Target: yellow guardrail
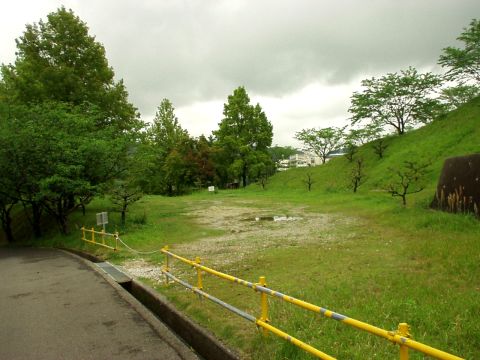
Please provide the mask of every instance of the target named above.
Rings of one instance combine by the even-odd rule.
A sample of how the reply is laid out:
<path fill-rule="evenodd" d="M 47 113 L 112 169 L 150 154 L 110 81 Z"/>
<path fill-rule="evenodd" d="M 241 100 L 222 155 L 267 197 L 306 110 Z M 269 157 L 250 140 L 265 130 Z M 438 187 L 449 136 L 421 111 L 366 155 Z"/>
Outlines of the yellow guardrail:
<path fill-rule="evenodd" d="M 393 343 L 398 344 L 400 349 L 400 360 L 409 360 L 409 348 L 437 359 L 446 360 L 464 360 L 459 357 L 437 349 L 413 340 L 409 333 L 409 324 L 400 322 L 396 331 L 389 331 L 346 316 L 268 288 L 264 277 L 260 277 L 259 283 L 253 283 L 215 270 L 202 265 L 199 256 L 194 260 L 190 260 L 170 252 L 167 245 L 161 251 L 165 256 L 165 264 L 162 269 L 162 273 L 166 276 L 166 283 L 170 279 L 180 284 L 198 294 L 222 306 L 262 328 L 265 334 L 270 332 L 288 341 L 315 356 L 321 359 L 335 359 L 335 358 L 297 339 L 269 324 L 267 296 L 271 296 L 305 309 L 322 315 L 358 329 L 386 339 Z M 203 291 L 202 271 L 228 281 L 248 287 L 261 294 L 261 314 L 258 319 L 210 295 Z M 197 269 L 197 286 L 193 286 L 177 278 L 170 273 L 169 258 L 174 258 Z"/>
<path fill-rule="evenodd" d="M 118 232 L 112 233 L 108 233 L 103 230 L 97 231 L 92 227 L 91 229 L 87 229 L 83 225 L 81 229 L 82 232 L 82 236 L 81 240 L 91 244 L 104 247 L 112 250 L 117 251 L 118 245 L 119 236 Z M 85 238 L 87 233 L 91 234 L 89 239 Z M 109 240 L 110 240 L 111 245 L 108 244 Z M 95 236 L 97 233 L 97 239 Z"/>

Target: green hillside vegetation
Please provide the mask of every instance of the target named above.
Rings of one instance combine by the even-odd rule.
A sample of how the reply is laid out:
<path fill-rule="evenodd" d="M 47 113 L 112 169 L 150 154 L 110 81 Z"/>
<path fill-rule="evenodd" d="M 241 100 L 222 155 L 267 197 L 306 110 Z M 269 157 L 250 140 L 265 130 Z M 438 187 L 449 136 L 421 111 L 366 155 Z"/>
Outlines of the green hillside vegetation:
<path fill-rule="evenodd" d="M 388 146 L 384 158 L 380 159 L 373 151 L 371 143 L 361 147 L 355 157 L 364 159 L 365 182 L 359 188 L 359 193 L 369 193 L 373 191 L 385 189 L 394 176 L 391 169 L 399 169 L 405 161 L 412 161 L 425 164 L 430 164 L 427 168 L 428 172 L 425 181 L 426 189 L 415 198 L 431 200 L 444 160 L 449 157 L 466 155 L 480 152 L 480 96 L 440 119 L 439 119 L 419 129 L 409 132 L 404 135 L 387 137 L 386 142 Z M 350 186 L 351 174 L 353 166 L 346 158 L 334 159 L 323 166 L 311 168 L 299 168 L 280 173 L 271 179 L 268 190 L 281 190 L 302 191 L 306 188 L 303 182 L 307 173 L 311 173 L 315 183 L 312 187 L 313 191 L 328 192 L 340 192 L 347 191 Z"/>
<path fill-rule="evenodd" d="M 367 143 L 355 155 L 364 159 L 366 179 L 355 195 L 349 186 L 352 163 L 343 157 L 314 168 L 291 169 L 271 177 L 265 189 L 255 184 L 241 190 L 222 190 L 215 194 L 200 191 L 184 197 L 146 196 L 131 206 L 125 229 L 120 227 L 120 214 L 111 212 L 107 230 L 121 230 L 121 237 L 133 248 L 144 251 L 158 249 L 168 244 L 174 252 L 191 259 L 199 254 L 206 265 L 250 281 L 266 276 L 269 287 L 388 330 L 395 330 L 399 322 L 409 322 L 413 339 L 466 358 L 476 358 L 480 345 L 479 305 L 480 277 L 480 222 L 472 215 L 457 215 L 431 210 L 429 205 L 434 196 L 436 183 L 445 158 L 478 152 L 480 135 L 480 97 L 420 129 L 388 138 L 388 149 L 380 160 Z M 146 276 L 143 280 L 163 294 L 180 309 L 228 344 L 239 350 L 245 359 L 311 359 L 310 355 L 273 336 L 265 338 L 249 323 L 205 300 L 201 301 L 195 296 L 176 285 L 167 286 Z M 398 348 L 386 341 L 271 299 L 270 314 L 273 324 L 338 359 L 398 359 Z M 160 266 L 164 257 L 157 254 L 138 256 L 124 248 L 115 253 L 80 242 L 80 225 L 95 226 L 95 212 L 114 210 L 107 197 L 89 203 L 85 217 L 79 212 L 72 215 L 72 234 L 66 237 L 58 235 L 43 239 L 41 245 L 79 248 L 126 266 L 133 260 L 143 259 L 148 265 Z M 391 168 L 398 168 L 405 160 L 429 163 L 424 190 L 407 198 L 407 206 L 402 206 L 399 198 L 393 198 L 382 189 L 392 180 Z M 203 282 L 206 291 L 258 317 L 260 297 L 250 290 L 227 284 L 206 275 Z M 262 223 L 252 225 L 244 220 L 258 214 L 303 216 L 310 221 L 280 225 Z M 195 272 L 176 264 L 172 272 L 195 285 Z M 313 228 L 303 236 L 283 237 L 278 233 L 308 226 Z M 315 181 L 310 192 L 303 181 L 308 172 Z M 230 223 L 227 227 L 219 227 L 214 222 L 219 219 Z M 423 358 L 420 353 L 411 351 L 411 359 Z M 235 214 L 224 213 L 229 209 L 241 209 Z"/>

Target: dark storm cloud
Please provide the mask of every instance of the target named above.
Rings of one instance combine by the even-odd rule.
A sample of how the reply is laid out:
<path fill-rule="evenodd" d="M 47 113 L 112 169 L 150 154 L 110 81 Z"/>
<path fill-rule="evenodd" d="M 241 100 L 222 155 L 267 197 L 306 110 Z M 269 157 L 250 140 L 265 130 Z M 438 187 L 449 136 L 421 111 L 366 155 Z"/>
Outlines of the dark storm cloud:
<path fill-rule="evenodd" d="M 262 96 L 279 97 L 294 93 L 308 84 L 338 85 L 390 71 L 397 71 L 410 65 L 425 69 L 433 68 L 443 47 L 455 44 L 455 39 L 471 19 L 480 16 L 480 2 L 476 0 L 348 0 L 332 1 L 310 0 L 287 1 L 271 0 L 254 1 L 226 0 L 101 0 L 46 0 L 32 3 L 36 6 L 48 3 L 51 8 L 47 12 L 38 14 L 37 21 L 62 4 L 74 10 L 88 25 L 92 34 L 105 45 L 108 58 L 118 77 L 124 79 L 133 101 L 144 114 L 152 114 L 163 97 L 171 99 L 177 107 L 208 100 L 225 99 L 238 85 L 245 85 L 248 91 Z M 24 5 L 18 11 L 24 12 L 30 7 Z"/>
<path fill-rule="evenodd" d="M 399 70 L 408 66 L 427 67 L 434 66 L 442 48 L 454 43 L 456 37 L 480 11 L 479 0 L 449 1 L 428 0 L 404 1 L 260 1 L 126 1 L 78 2 L 79 12 L 106 47 L 108 56 L 118 75 L 124 77 L 136 104 L 143 109 L 154 106 L 164 97 L 170 98 L 179 106 L 194 101 L 224 98 L 238 85 L 245 85 L 249 91 L 265 95 L 278 96 L 292 92 L 312 82 L 331 84 L 346 83 L 359 76 Z"/>

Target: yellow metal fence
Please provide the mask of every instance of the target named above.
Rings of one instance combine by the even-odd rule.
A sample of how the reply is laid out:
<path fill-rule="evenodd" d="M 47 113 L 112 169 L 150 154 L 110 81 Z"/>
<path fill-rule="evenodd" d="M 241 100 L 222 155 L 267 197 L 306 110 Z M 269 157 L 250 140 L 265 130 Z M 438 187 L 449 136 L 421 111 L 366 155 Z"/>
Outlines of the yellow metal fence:
<path fill-rule="evenodd" d="M 200 257 L 190 260 L 173 253 L 166 246 L 160 250 L 165 256 L 165 263 L 162 268 L 162 272 L 165 276 L 167 283 L 171 280 L 189 289 L 193 292 L 223 307 L 262 328 L 265 335 L 270 332 L 302 349 L 318 358 L 328 360 L 335 360 L 335 358 L 288 334 L 270 324 L 268 309 L 268 295 L 304 309 L 338 321 L 342 323 L 385 339 L 399 345 L 400 355 L 400 360 L 409 360 L 409 349 L 415 350 L 437 359 L 444 360 L 464 360 L 464 359 L 413 340 L 409 333 L 409 325 L 405 323 L 399 323 L 397 330 L 389 331 L 346 316 L 268 288 L 265 277 L 260 277 L 258 283 L 253 283 L 213 269 L 202 265 Z M 261 309 L 259 319 L 203 291 L 203 273 L 207 273 L 228 281 L 250 288 L 260 294 Z M 129 247 L 120 239 L 118 233 L 113 234 L 82 227 L 82 240 L 89 243 L 117 251 L 119 241 L 129 250 L 137 252 Z M 174 276 L 170 271 L 170 258 L 178 260 L 195 268 L 197 272 L 197 282 L 196 287 Z M 87 233 L 91 234 L 90 239 L 85 238 Z M 112 245 L 107 244 L 109 240 Z"/>
<path fill-rule="evenodd" d="M 118 232 L 112 233 L 108 233 L 103 230 L 97 231 L 92 227 L 91 229 L 87 229 L 83 225 L 81 229 L 82 233 L 82 237 L 81 240 L 94 245 L 100 246 L 116 251 L 118 248 L 118 244 L 119 236 Z M 89 234 L 88 239 L 85 235 Z"/>
<path fill-rule="evenodd" d="M 409 349 L 415 350 L 437 359 L 446 360 L 462 360 L 462 358 L 434 348 L 411 339 L 409 332 L 409 325 L 405 323 L 400 323 L 396 331 L 389 331 L 346 316 L 268 288 L 264 277 L 260 277 L 259 283 L 253 283 L 218 271 L 202 265 L 199 257 L 194 260 L 190 260 L 170 252 L 168 246 L 160 250 L 165 256 L 165 263 L 161 272 L 169 279 L 178 283 L 198 294 L 226 308 L 249 321 L 253 322 L 263 329 L 264 333 L 270 332 L 288 341 L 311 354 L 321 359 L 336 359 L 269 324 L 267 295 L 312 312 L 317 313 L 355 328 L 383 338 L 399 346 L 400 354 L 400 360 L 409 360 Z M 260 293 L 261 301 L 261 316 L 257 318 L 212 296 L 203 291 L 202 273 L 207 273 L 217 277 L 252 289 Z M 176 259 L 195 268 L 197 272 L 197 287 L 189 284 L 171 274 L 169 264 L 169 258 Z"/>

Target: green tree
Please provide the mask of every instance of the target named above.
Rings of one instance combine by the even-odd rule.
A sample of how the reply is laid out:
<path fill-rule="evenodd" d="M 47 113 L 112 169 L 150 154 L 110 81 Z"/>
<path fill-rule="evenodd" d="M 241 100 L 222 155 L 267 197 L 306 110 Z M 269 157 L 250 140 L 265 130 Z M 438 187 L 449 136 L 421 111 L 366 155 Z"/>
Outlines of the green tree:
<path fill-rule="evenodd" d="M 473 85 L 459 85 L 452 87 L 442 89 L 439 99 L 444 102 L 448 110 L 453 110 L 473 99 L 475 97 L 480 95 L 480 87 Z"/>
<path fill-rule="evenodd" d="M 54 217 L 63 233 L 68 232 L 68 214 L 77 207 L 85 205 L 98 190 L 100 185 L 111 180 L 121 173 L 131 145 L 135 140 L 142 124 L 134 107 L 128 102 L 124 84 L 113 80 L 113 71 L 108 65 L 103 47 L 88 32 L 87 26 L 71 12 L 62 7 L 49 15 L 47 22 L 29 25 L 23 35 L 17 41 L 17 57 L 14 65 L 1 65 L 0 98 L 2 109 L 0 121 L 1 125 L 2 148 L 0 152 L 0 163 L 4 164 L 2 181 L 12 185 L 1 190 L 13 200 L 23 204 L 36 236 L 41 236 L 41 214 L 47 212 Z"/>
<path fill-rule="evenodd" d="M 327 128 L 317 129 L 312 128 L 310 129 L 304 129 L 296 133 L 295 138 L 304 143 L 304 149 L 312 152 L 321 158 L 323 164 L 326 162 L 328 154 L 334 150 L 338 149 L 343 146 L 344 128 L 328 127 Z"/>
<path fill-rule="evenodd" d="M 194 179 L 197 174 L 196 169 L 196 164 L 194 155 L 195 151 L 195 144 L 188 134 L 188 132 L 181 127 L 175 113 L 175 109 L 172 103 L 167 99 L 163 99 L 159 106 L 155 117 L 152 124 L 147 131 L 146 138 L 141 151 L 137 154 L 137 158 L 140 164 L 143 164 L 142 175 L 142 187 L 145 192 L 163 194 L 171 196 L 181 194 L 183 190 L 194 183 Z"/>
<path fill-rule="evenodd" d="M 352 125 L 364 121 L 377 127 L 392 126 L 399 135 L 404 134 L 407 129 L 416 125 L 429 122 L 436 116 L 443 112 L 443 108 L 438 100 L 432 97 L 433 92 L 441 85 L 442 81 L 440 77 L 431 73 L 419 74 L 417 70 L 411 67 L 398 73 L 390 73 L 378 79 L 374 78 L 362 80 L 363 91 L 354 93 L 351 98 L 351 105 L 348 111 L 353 115 L 351 119 Z"/>
<path fill-rule="evenodd" d="M 139 187 L 135 186 L 133 182 L 126 180 L 116 180 L 110 190 L 111 201 L 116 208 L 121 214 L 121 224 L 124 228 L 126 220 L 126 213 L 128 210 L 128 206 L 136 202 L 142 197 L 142 193 Z"/>
<path fill-rule="evenodd" d="M 269 153 L 273 162 L 276 163 L 281 160 L 288 159 L 292 155 L 296 154 L 298 151 L 294 148 L 290 146 L 280 146 L 276 145 L 274 146 L 273 146 L 268 149 L 268 153 Z"/>
<path fill-rule="evenodd" d="M 120 131 L 141 127 L 136 110 L 128 101 L 128 96 L 123 81 L 114 81 L 114 70 L 108 65 L 104 47 L 89 34 L 87 25 L 83 22 L 71 11 L 61 7 L 55 12 L 48 14 L 46 23 L 40 20 L 38 24 L 27 25 L 23 36 L 16 40 L 17 48 L 17 57 L 14 65 L 1 65 L 2 87 L 5 95 L 12 101 L 23 103 L 33 103 L 58 101 L 75 105 L 84 105 L 88 109 L 95 107 L 98 118 L 98 126 L 115 125 Z"/>
<path fill-rule="evenodd" d="M 230 178 L 240 178 L 244 187 L 248 184 L 249 176 L 254 177 L 258 175 L 257 169 L 259 163 L 265 163 L 269 157 L 262 156 L 262 154 L 266 154 L 272 142 L 273 134 L 273 128 L 259 104 L 255 106 L 251 105 L 248 95 L 244 87 L 240 87 L 235 89 L 232 95 L 228 96 L 228 102 L 224 104 L 223 119 L 219 125 L 219 129 L 214 132 L 217 142 L 223 153 L 220 157 L 226 169 L 226 172 Z"/>
<path fill-rule="evenodd" d="M 118 163 L 123 154 L 128 143 L 114 137 L 115 129 L 97 129 L 96 115 L 87 115 L 81 109 L 56 102 L 25 106 L 11 106 L 8 116 L 1 117 L 0 140 L 3 145 L 0 150 L 0 162 L 6 166 L 1 171 L 0 187 L 10 198 L 23 204 L 31 221 L 35 236 L 41 236 L 40 217 L 43 210 L 52 215 L 57 222 L 62 233 L 68 233 L 68 215 L 76 208 L 84 204 L 98 189 L 100 185 L 119 175 L 121 168 Z"/>
<path fill-rule="evenodd" d="M 405 161 L 402 168 L 394 169 L 389 169 L 396 177 L 387 187 L 386 191 L 390 193 L 394 197 L 401 197 L 403 206 L 406 206 L 406 195 L 417 193 L 421 191 L 425 188 L 424 182 L 427 171 L 428 164 L 420 164 L 414 161 Z"/>
<path fill-rule="evenodd" d="M 446 78 L 450 80 L 455 80 L 461 83 L 472 81 L 480 84 L 480 20 L 474 19 L 470 22 L 470 26 L 463 31 L 457 39 L 464 44 L 463 48 L 447 47 L 443 49 L 443 53 L 440 57 L 438 63 L 443 67 L 447 68 Z"/>

